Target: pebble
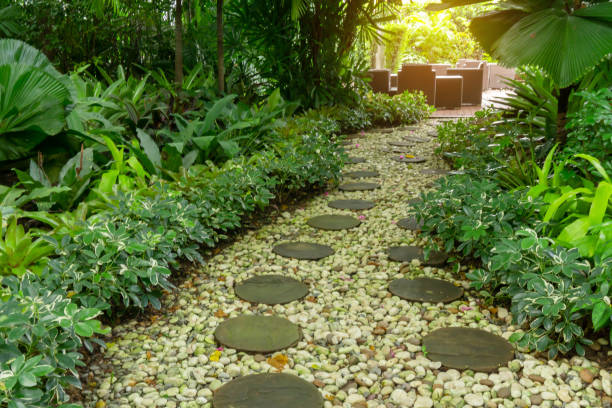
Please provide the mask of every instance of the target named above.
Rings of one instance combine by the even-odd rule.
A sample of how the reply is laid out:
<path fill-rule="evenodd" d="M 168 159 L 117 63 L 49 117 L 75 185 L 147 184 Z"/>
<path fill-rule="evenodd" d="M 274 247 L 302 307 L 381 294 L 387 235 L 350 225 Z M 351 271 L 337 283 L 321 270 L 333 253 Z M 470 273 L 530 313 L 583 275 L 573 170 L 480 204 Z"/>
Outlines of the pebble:
<path fill-rule="evenodd" d="M 514 359 L 494 373 L 475 373 L 469 370 L 446 369 L 438 362 L 430 361 L 422 347 L 422 338 L 439 327 L 458 326 L 479 327 L 508 338 L 519 329 L 511 323 L 511 313 L 503 307 L 483 309 L 472 291 L 467 290 L 463 299 L 445 305 L 423 304 L 405 301 L 388 293 L 389 281 L 401 277 L 426 276 L 450 280 L 467 289 L 470 283 L 460 278 L 471 269 L 462 265 L 460 275 L 447 268 L 422 267 L 418 260 L 400 265 L 387 260 L 386 251 L 390 245 L 424 245 L 424 238 L 392 226 L 389 222 L 406 216 L 406 200 L 414 197 L 437 177 L 419 174 L 419 165 L 407 166 L 387 160 L 388 154 L 377 151 L 381 136 L 366 134 L 366 138 L 359 141 L 360 156 L 372 156 L 367 166 L 380 172 L 381 188 L 374 192 L 345 193 L 330 189 L 329 194 L 315 197 L 296 211 L 284 211 L 283 217 L 257 230 L 247 231 L 209 260 L 197 273 L 189 274 L 179 290 L 164 295 L 164 310 L 152 322 L 127 320 L 112 328 L 114 347 L 110 347 L 88 368 L 97 384 L 83 388 L 84 406 L 122 408 L 151 406 L 173 408 L 212 408 L 213 392 L 229 381 L 244 375 L 279 371 L 298 376 L 315 385 L 325 398 L 324 408 L 426 408 L 468 407 L 506 408 L 538 405 L 548 408 L 570 408 L 597 407 L 603 397 L 605 403 L 612 401 L 610 374 L 586 358 L 576 356 L 549 361 L 519 348 Z M 304 338 L 294 346 L 276 353 L 251 355 L 220 347 L 215 341 L 214 330 L 225 319 L 252 313 L 284 316 L 300 327 Z M 256 305 L 238 300 L 233 291 L 234 283 L 265 272 L 294 276 L 311 287 L 307 299 L 276 306 Z M 305 219 L 328 212 L 327 201 L 346 197 L 377 200 L 377 207 L 354 215 L 363 217 L 362 225 L 350 231 L 335 233 L 313 230 L 305 225 Z M 336 251 L 335 255 L 316 262 L 279 258 L 269 250 L 279 240 L 310 240 L 332 246 Z M 432 158 L 426 167 L 445 168 L 442 159 L 432 157 L 434 146 L 430 143 L 418 143 L 411 153 Z M 280 354 L 288 358 L 271 365 L 267 359 Z M 423 124 L 416 133 L 426 133 L 428 126 Z M 605 338 L 596 342 L 604 348 Z"/>

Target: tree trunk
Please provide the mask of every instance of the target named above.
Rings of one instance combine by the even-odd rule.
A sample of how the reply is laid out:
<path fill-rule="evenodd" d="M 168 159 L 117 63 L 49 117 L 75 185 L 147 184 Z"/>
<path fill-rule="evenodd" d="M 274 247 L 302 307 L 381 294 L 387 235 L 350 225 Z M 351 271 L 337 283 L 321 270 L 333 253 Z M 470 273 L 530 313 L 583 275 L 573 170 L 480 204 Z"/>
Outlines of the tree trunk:
<path fill-rule="evenodd" d="M 175 17 L 175 81 L 177 92 L 182 88 L 183 78 L 183 41 L 182 6 L 182 0 L 176 0 Z"/>
<path fill-rule="evenodd" d="M 224 65 L 224 55 L 223 32 L 223 0 L 217 0 L 217 51 L 218 79 L 218 87 L 219 93 L 223 93 L 224 91 L 225 72 Z"/>

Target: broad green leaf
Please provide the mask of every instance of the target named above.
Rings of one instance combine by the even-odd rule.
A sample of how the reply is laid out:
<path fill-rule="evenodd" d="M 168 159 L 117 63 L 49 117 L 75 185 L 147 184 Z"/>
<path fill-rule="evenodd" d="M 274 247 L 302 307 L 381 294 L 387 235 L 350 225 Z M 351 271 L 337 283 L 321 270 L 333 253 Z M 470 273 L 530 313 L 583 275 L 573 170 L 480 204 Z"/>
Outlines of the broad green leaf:
<path fill-rule="evenodd" d="M 552 77 L 559 87 L 567 87 L 578 79 L 589 69 L 612 51 L 612 25 L 603 22 L 590 16 L 569 15 L 565 10 L 550 8 L 533 13 L 514 24 L 492 47 L 493 56 L 499 59 L 502 63 L 512 66 L 532 65 L 541 67 Z"/>
<path fill-rule="evenodd" d="M 145 153 L 149 159 L 153 164 L 159 168 L 161 168 L 161 156 L 159 148 L 150 136 L 149 134 L 140 129 L 137 129 L 137 135 L 141 145 Z"/>
<path fill-rule="evenodd" d="M 602 223 L 606 214 L 606 212 L 610 205 L 609 202 L 610 198 L 612 195 L 612 184 L 607 182 L 601 182 L 596 189 L 594 198 L 590 208 L 589 214 L 589 218 L 591 225 L 596 225 Z"/>
<path fill-rule="evenodd" d="M 612 306 L 609 305 L 602 301 L 598 301 L 595 305 L 592 312 L 592 321 L 594 330 L 597 331 L 604 327 L 609 320 L 612 315 Z"/>

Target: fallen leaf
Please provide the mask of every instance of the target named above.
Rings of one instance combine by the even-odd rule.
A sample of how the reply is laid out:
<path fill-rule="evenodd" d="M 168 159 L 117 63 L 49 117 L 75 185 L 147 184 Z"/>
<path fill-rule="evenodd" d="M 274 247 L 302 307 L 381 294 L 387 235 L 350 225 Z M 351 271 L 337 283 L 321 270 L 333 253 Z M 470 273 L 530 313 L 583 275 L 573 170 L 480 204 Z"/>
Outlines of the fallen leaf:
<path fill-rule="evenodd" d="M 283 354 L 278 354 L 274 356 L 267 359 L 268 364 L 269 364 L 279 370 L 279 371 L 283 369 L 285 365 L 287 365 L 289 360 L 287 356 Z"/>
<path fill-rule="evenodd" d="M 219 280 L 217 281 L 224 282 L 226 281 L 226 277 L 224 276 L 219 276 L 217 279 Z"/>
<path fill-rule="evenodd" d="M 69 298 L 73 297 L 77 292 L 73 291 L 69 291 L 66 296 Z M 103 401 L 98 401 L 101 402 Z"/>
<path fill-rule="evenodd" d="M 148 352 L 147 350 L 146 355 L 147 360 L 150 360 L 152 356 L 152 354 L 149 350 Z"/>
<path fill-rule="evenodd" d="M 222 353 L 218 350 L 217 350 L 211 354 L 209 358 L 209 360 L 214 362 L 218 362 Z"/>
<path fill-rule="evenodd" d="M 310 302 L 315 303 L 317 302 L 316 298 L 312 296 L 308 296 L 307 298 L 306 296 L 306 300 Z"/>
<path fill-rule="evenodd" d="M 214 314 L 215 317 L 219 318 L 223 318 L 228 316 L 228 314 L 223 311 L 224 310 L 218 309 Z"/>

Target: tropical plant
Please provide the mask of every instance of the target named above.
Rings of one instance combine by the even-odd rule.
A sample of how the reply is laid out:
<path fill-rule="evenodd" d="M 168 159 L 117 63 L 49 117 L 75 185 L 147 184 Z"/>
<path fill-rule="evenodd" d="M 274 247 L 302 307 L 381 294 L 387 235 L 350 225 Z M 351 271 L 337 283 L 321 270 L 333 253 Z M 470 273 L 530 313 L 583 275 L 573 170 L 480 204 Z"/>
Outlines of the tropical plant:
<path fill-rule="evenodd" d="M 26 407 L 39 408 L 54 406 L 67 408 L 75 406 L 65 404 L 69 399 L 67 387 L 81 388 L 77 367 L 85 366 L 82 360 L 81 348 L 93 351 L 93 343 L 104 344 L 91 336 L 108 333 L 110 329 L 103 329 L 100 322 L 94 318 L 100 314 L 100 310 L 93 308 L 80 308 L 64 295 L 55 293 L 43 287 L 35 276 L 29 274 L 20 279 L 13 277 L 5 277 L 2 282 L 5 294 L 8 293 L 9 297 L 0 302 L 0 370 L 1 374 L 0 405 L 12 408 Z"/>
<path fill-rule="evenodd" d="M 1 39 L 0 44 L 0 85 L 2 89 L 0 96 L 0 136 L 2 140 L 0 147 L 0 161 L 7 160 L 14 160 L 29 155 L 31 151 L 49 136 L 56 135 L 61 132 L 65 125 L 66 115 L 66 108 L 71 101 L 71 95 L 67 79 L 56 71 L 44 54 L 32 47 L 18 40 L 8 39 Z"/>
<path fill-rule="evenodd" d="M 582 256 L 588 258 L 598 257 L 602 260 L 612 256 L 612 181 L 600 163 L 595 157 L 584 154 L 576 154 L 575 158 L 585 160 L 591 164 L 601 179 L 596 185 L 587 178 L 580 178 L 582 186 L 576 187 L 562 182 L 561 175 L 568 162 L 562 162 L 555 166 L 555 173 L 552 179 L 552 185 L 548 185 L 548 174 L 550 170 L 552 159 L 552 151 L 542 170 L 539 170 L 540 182 L 529 190 L 528 195 L 533 198 L 543 197 L 548 204 L 542 211 L 542 221 L 549 224 L 545 231 L 560 244 L 569 248 L 577 248 Z"/>
<path fill-rule="evenodd" d="M 50 241 L 39 237 L 35 239 L 30 231 L 26 233 L 23 225 L 18 225 L 18 216 L 12 214 L 6 222 L 7 227 L 2 229 L 0 236 L 0 275 L 12 275 L 22 276 L 27 272 L 33 272 L 39 275 L 46 264 L 47 256 L 54 252 L 54 247 Z M 4 220 L 0 214 L 1 225 L 4 225 Z"/>
<path fill-rule="evenodd" d="M 531 65 L 540 67 L 549 74 L 553 81 L 562 88 L 567 87 L 578 80 L 593 66 L 599 63 L 604 57 L 612 52 L 612 3 L 606 0 L 598 0 L 587 2 L 568 0 L 527 0 L 523 1 L 505 1 L 498 3 L 495 11 L 471 19 L 470 30 L 486 51 L 502 63 L 511 66 Z M 442 2 L 428 5 L 427 10 L 437 11 L 449 8 L 480 3 L 494 3 L 489 0 L 443 0 Z"/>

